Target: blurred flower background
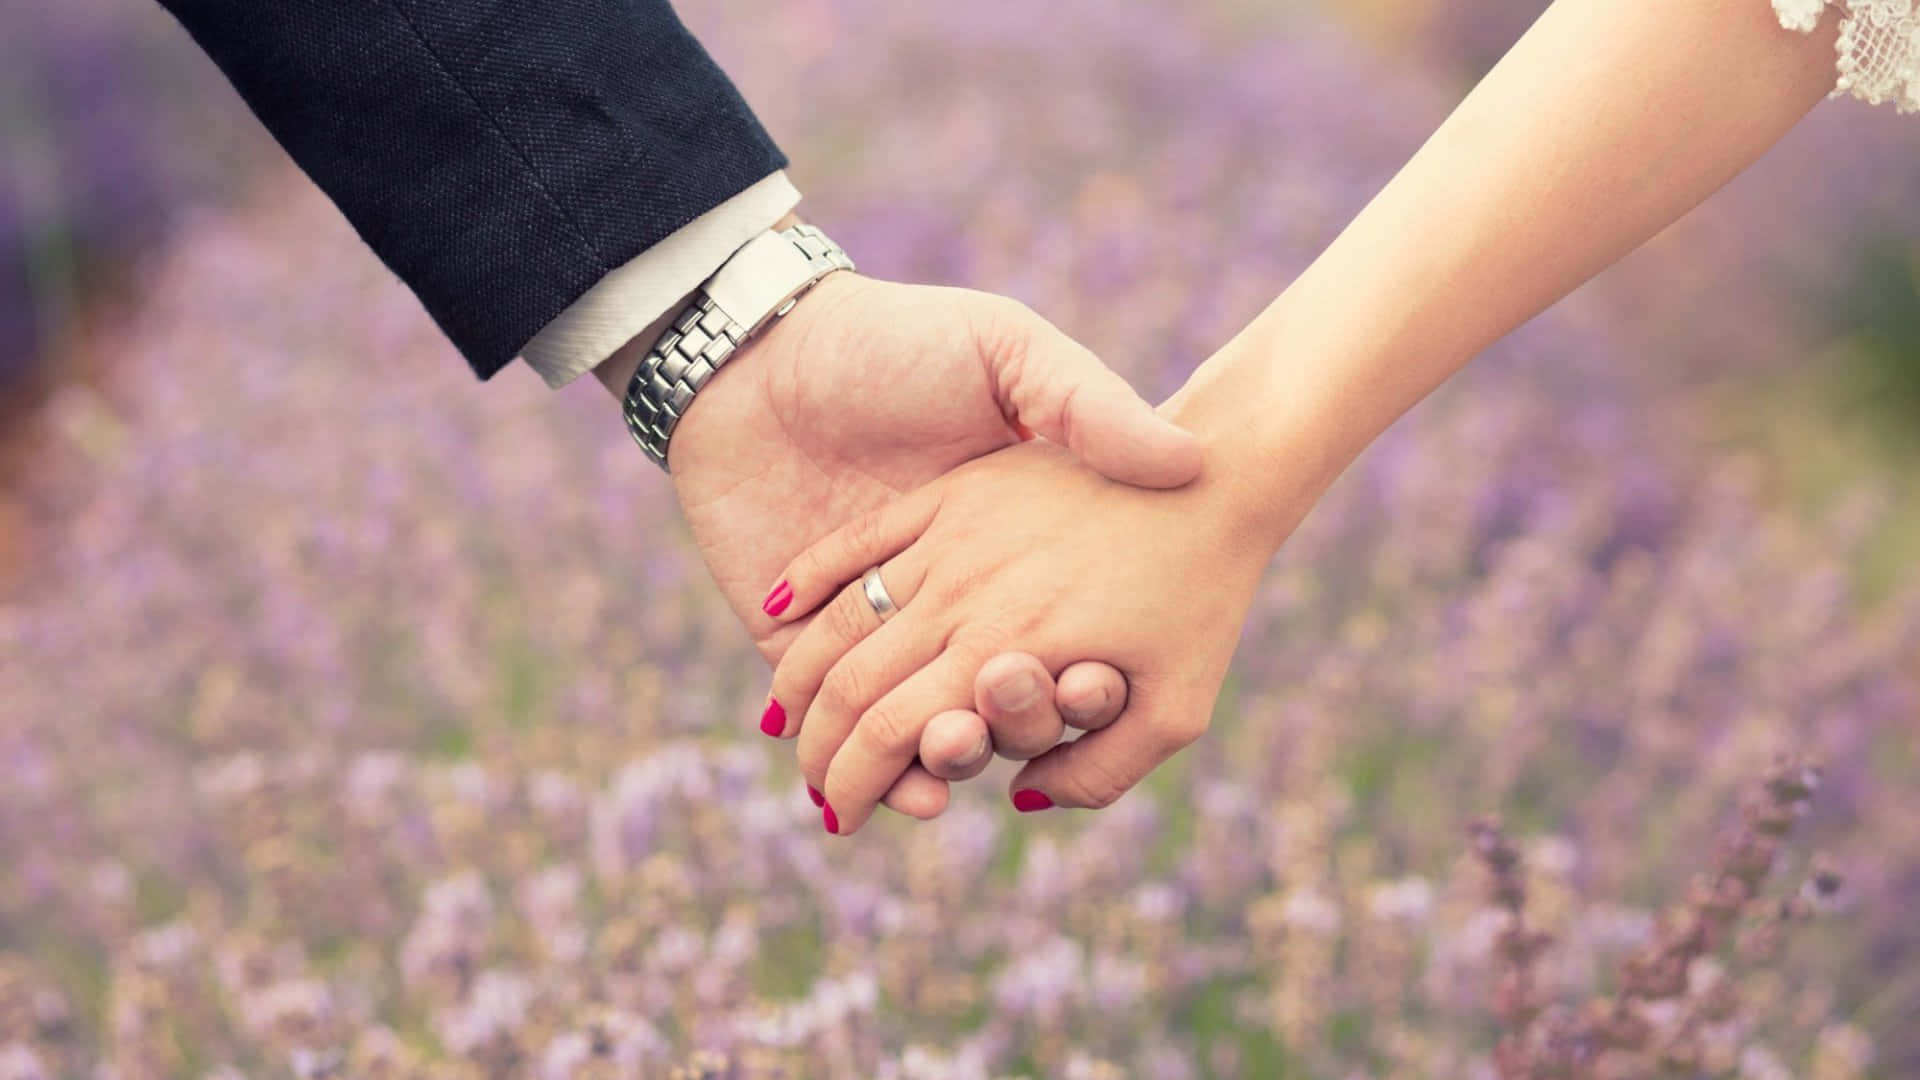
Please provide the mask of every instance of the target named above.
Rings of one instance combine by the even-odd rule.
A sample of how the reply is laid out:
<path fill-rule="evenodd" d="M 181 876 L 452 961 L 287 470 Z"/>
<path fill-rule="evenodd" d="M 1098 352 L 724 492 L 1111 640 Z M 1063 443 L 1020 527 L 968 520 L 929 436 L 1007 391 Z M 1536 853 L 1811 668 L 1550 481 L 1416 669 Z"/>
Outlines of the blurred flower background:
<path fill-rule="evenodd" d="M 1781 751 L 1820 760 L 1825 778 L 1732 934 L 1646 1008 L 1665 1076 L 1920 1077 L 1920 589 L 1914 424 L 1920 389 L 1920 126 L 1833 102 L 1719 199 L 1502 345 L 1386 437 L 1318 509 L 1272 570 L 1211 735 L 1107 813 L 1014 818 L 993 772 L 930 826 L 889 820 L 842 844 L 822 835 L 787 754 L 753 735 L 765 674 L 703 575 L 664 485 L 633 449 L 597 386 L 550 394 L 517 368 L 483 389 L 155 4 L 70 0 L 0 10 L 0 381 L 0 1077 L 1192 1077 L 1493 1077 L 1496 1041 L 1515 1026 L 1511 881 L 1524 885 L 1526 925 L 1554 936 L 1524 977 L 1555 1008 L 1619 992 L 1621 959 L 1661 944 L 1660 913 L 1713 907 L 1694 876 L 1752 851 L 1741 803 Z M 1019 295 L 1161 394 L 1280 290 L 1382 183 L 1541 5 L 1398 0 L 1330 4 L 706 0 L 683 11 L 792 155 L 809 211 L 878 275 L 969 284 Z M 1468 825 L 1499 814 L 1520 861 L 1489 876 Z"/>

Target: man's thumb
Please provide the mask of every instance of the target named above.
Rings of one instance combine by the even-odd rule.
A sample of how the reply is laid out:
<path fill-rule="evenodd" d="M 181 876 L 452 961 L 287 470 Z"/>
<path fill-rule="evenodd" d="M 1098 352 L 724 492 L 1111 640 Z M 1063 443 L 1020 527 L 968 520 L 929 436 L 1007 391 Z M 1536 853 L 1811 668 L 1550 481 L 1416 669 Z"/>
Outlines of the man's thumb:
<path fill-rule="evenodd" d="M 1199 475 L 1203 459 L 1198 438 L 1158 415 L 1125 380 L 1084 347 L 1035 317 L 1036 326 L 1009 327 L 986 357 L 1001 408 L 1012 421 L 1049 440 L 1064 445 L 1091 468 L 1112 480 L 1152 488 L 1172 488 L 1187 484 Z"/>

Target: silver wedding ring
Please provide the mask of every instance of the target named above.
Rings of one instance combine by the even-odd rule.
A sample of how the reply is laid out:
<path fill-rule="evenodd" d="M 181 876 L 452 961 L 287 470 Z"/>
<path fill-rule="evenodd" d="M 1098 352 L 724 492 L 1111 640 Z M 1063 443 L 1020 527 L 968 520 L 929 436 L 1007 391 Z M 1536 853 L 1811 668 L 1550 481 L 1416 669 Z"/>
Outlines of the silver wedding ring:
<path fill-rule="evenodd" d="M 881 580 L 880 567 L 876 566 L 866 572 L 862 580 L 862 587 L 865 597 L 883 623 L 895 615 L 898 609 Z"/>

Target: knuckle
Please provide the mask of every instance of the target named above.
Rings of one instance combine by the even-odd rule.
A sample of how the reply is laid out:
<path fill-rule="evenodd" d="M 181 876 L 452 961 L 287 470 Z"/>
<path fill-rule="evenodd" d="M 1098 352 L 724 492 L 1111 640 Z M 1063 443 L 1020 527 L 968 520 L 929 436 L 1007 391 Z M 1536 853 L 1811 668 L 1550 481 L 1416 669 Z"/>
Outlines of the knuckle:
<path fill-rule="evenodd" d="M 1002 293 L 985 291 L 978 291 L 973 294 L 990 305 L 996 311 L 1008 317 L 1017 317 L 1036 318 L 1036 314 L 1031 306 L 1019 298 Z"/>
<path fill-rule="evenodd" d="M 867 710 L 860 718 L 859 727 L 866 737 L 881 749 L 890 753 L 897 753 L 917 748 L 919 739 L 918 726 L 896 708 L 882 705 Z"/>
<path fill-rule="evenodd" d="M 845 535 L 846 560 L 850 563 L 858 559 L 863 559 L 876 552 L 883 537 L 878 514 L 866 514 L 852 520 L 847 527 Z"/>
<path fill-rule="evenodd" d="M 1082 764 L 1075 774 L 1065 778 L 1065 787 L 1074 805 L 1090 809 L 1105 809 L 1117 801 L 1126 789 L 1110 772 L 1098 765 Z"/>
<path fill-rule="evenodd" d="M 822 611 L 821 617 L 826 624 L 825 628 L 837 641 L 850 644 L 864 638 L 868 631 L 865 608 L 867 602 L 857 585 L 850 585 L 831 603 Z"/>
<path fill-rule="evenodd" d="M 831 759 L 832 747 L 822 740 L 802 738 L 796 749 L 796 761 L 806 783 L 817 790 L 825 791 L 825 783 Z"/>
<path fill-rule="evenodd" d="M 998 316 L 1002 332 L 1010 339 L 1009 346 L 1024 351 L 1031 345 L 1037 326 L 1044 325 L 1044 320 L 1035 309 L 1023 301 L 1009 297 L 1002 297 Z"/>
<path fill-rule="evenodd" d="M 1155 730 L 1168 753 L 1176 752 L 1191 745 L 1206 733 L 1210 725 L 1210 717 L 1203 711 L 1186 711 L 1165 717 L 1153 725 Z"/>
<path fill-rule="evenodd" d="M 797 593 L 807 594 L 811 602 L 817 602 L 824 588 L 830 588 L 827 567 L 829 560 L 826 553 L 817 549 L 810 549 L 795 556 L 788 566 L 785 578 Z"/>
<path fill-rule="evenodd" d="M 1078 805 L 1093 809 L 1103 809 L 1112 805 L 1132 787 L 1132 781 L 1112 763 L 1097 755 L 1087 755 L 1077 760 L 1063 778 L 1069 793 Z"/>
<path fill-rule="evenodd" d="M 1021 324 L 1037 318 L 1037 313 L 1026 303 L 1016 298 L 999 293 L 963 289 L 963 298 L 969 302 L 968 310 L 984 330 L 1006 331 L 1021 328 Z"/>
<path fill-rule="evenodd" d="M 964 308 L 968 326 L 977 352 L 999 356 L 1004 364 L 1016 368 L 1026 360 L 1033 326 L 1039 317 L 1026 303 L 1004 296 L 973 292 L 968 298 L 971 302 Z"/>
<path fill-rule="evenodd" d="M 863 672 L 849 665 L 841 664 L 828 673 L 815 700 L 827 710 L 844 715 L 857 714 L 864 709 L 868 700 L 866 696 L 868 680 Z"/>
<path fill-rule="evenodd" d="M 952 632 L 947 644 L 948 648 L 963 665 L 976 671 L 989 660 L 1005 651 L 1007 643 L 1012 639 L 1011 633 L 997 622 L 979 621 L 966 623 Z M 943 601 L 943 606 L 952 606 L 953 599 Z"/>
<path fill-rule="evenodd" d="M 946 569 L 934 591 L 934 599 L 944 607 L 949 607 L 968 598 L 984 583 L 988 576 L 986 571 L 977 567 L 965 565 Z"/>
<path fill-rule="evenodd" d="M 808 763 L 803 761 L 800 766 L 801 773 L 804 784 L 816 791 L 826 792 L 826 787 L 828 769 L 826 763 Z"/>

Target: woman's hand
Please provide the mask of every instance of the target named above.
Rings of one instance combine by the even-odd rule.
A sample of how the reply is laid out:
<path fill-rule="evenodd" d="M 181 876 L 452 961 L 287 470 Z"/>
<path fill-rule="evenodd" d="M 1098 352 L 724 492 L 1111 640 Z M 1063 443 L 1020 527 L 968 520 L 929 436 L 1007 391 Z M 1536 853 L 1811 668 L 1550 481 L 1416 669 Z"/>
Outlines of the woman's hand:
<path fill-rule="evenodd" d="M 716 583 L 771 664 L 799 633 L 781 592 L 764 593 L 767 578 L 811 541 L 974 458 L 1019 441 L 1023 427 L 1066 444 L 1100 471 L 1134 483 L 1163 487 L 1189 482 L 1200 468 L 1198 445 L 1191 436 L 1163 420 L 1093 354 L 1018 302 L 967 290 L 897 284 L 843 272 L 829 275 L 787 316 L 745 345 L 694 401 L 673 436 L 671 477 L 689 526 Z M 1089 664 L 1062 674 L 1057 699 L 1050 685 L 1016 708 L 1001 703 L 1024 683 L 1001 681 L 1033 661 L 1010 656 L 983 673 L 977 716 L 948 718 L 930 732 L 924 765 L 909 770 L 886 802 L 904 814 L 925 819 L 944 810 L 948 780 L 980 771 L 988 756 L 974 753 L 990 728 L 1001 750 L 1057 740 L 1063 711 L 1111 718 L 1126 695 L 1118 673 Z M 617 397 L 651 339 L 642 339 L 598 373 Z M 797 729 L 799 718 L 770 710 L 754 718 L 762 732 L 779 738 Z"/>
<path fill-rule="evenodd" d="M 1125 710 L 1112 724 L 1040 753 L 1015 777 L 1013 802 L 1023 810 L 1050 806 L 1105 807 L 1204 731 L 1260 575 L 1274 550 L 1272 534 L 1247 526 L 1226 481 L 1205 478 L 1182 490 L 1151 492 L 1105 480 L 1056 445 L 1035 441 L 975 461 L 823 538 L 794 560 L 784 577 L 795 595 L 788 619 L 819 611 L 785 653 L 774 677 L 773 696 L 799 723 L 799 761 L 809 784 L 825 793 L 824 822 L 830 832 L 846 835 L 860 828 L 948 710 L 970 708 L 975 676 L 991 656 L 1018 647 L 1053 672 L 1086 658 L 1118 667 L 1131 686 Z M 875 565 L 899 612 L 882 626 L 858 579 Z"/>

